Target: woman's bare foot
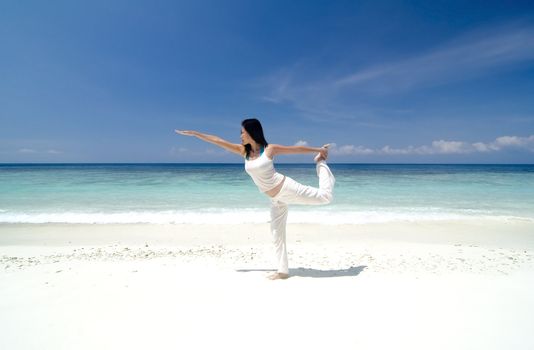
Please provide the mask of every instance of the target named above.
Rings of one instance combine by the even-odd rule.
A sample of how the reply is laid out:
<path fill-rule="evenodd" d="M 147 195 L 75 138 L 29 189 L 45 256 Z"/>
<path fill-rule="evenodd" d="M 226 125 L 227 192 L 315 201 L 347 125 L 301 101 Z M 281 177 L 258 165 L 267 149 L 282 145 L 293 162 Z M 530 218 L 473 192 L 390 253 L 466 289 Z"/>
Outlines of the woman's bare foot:
<path fill-rule="evenodd" d="M 314 160 L 316 163 L 322 161 L 326 161 L 326 160 L 328 156 L 328 149 L 330 146 L 330 144 L 326 144 L 322 146 L 323 149 L 324 150 L 320 152 L 315 156 Z"/>
<path fill-rule="evenodd" d="M 284 279 L 290 278 L 289 277 L 289 275 L 285 273 L 276 272 L 268 276 L 267 278 L 271 280 Z"/>

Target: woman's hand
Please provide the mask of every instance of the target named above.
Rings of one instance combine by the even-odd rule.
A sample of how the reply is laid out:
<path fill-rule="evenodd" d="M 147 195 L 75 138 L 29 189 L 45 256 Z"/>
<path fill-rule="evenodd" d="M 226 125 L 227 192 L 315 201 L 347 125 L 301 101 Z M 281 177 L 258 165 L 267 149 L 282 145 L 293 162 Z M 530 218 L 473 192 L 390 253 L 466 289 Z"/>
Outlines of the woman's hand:
<path fill-rule="evenodd" d="M 196 136 L 197 132 L 196 131 L 186 130 L 181 130 L 175 129 L 175 133 L 187 136 Z"/>
<path fill-rule="evenodd" d="M 327 159 L 328 155 L 328 149 L 330 146 L 330 144 L 326 144 L 321 147 L 319 152 L 321 156 L 323 159 Z"/>

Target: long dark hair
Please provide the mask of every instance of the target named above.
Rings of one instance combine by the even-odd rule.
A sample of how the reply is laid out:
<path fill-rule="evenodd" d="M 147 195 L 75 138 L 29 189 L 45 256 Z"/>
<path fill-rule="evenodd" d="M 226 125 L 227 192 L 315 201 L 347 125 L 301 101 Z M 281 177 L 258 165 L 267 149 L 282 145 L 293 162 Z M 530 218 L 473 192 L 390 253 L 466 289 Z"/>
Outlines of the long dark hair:
<path fill-rule="evenodd" d="M 254 118 L 246 119 L 242 121 L 241 125 L 247 132 L 255 142 L 261 145 L 265 148 L 268 144 L 264 136 L 263 129 L 261 125 L 260 121 Z M 246 157 L 248 158 L 251 150 L 251 144 L 245 144 Z"/>

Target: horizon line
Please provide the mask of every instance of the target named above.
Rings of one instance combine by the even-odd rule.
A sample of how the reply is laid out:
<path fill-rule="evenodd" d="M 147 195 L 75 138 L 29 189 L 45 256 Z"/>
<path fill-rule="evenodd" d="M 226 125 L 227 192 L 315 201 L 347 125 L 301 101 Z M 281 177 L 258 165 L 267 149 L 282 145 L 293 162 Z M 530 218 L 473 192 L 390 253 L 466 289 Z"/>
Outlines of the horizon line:
<path fill-rule="evenodd" d="M 0 162 L 0 166 L 25 165 L 240 165 L 245 164 L 242 162 L 8 162 L 4 163 Z M 330 165 L 530 165 L 534 165 L 534 163 L 477 163 L 473 162 L 457 163 L 440 163 L 438 162 L 434 163 L 402 162 L 329 162 Z M 315 165 L 315 163 L 303 162 L 276 162 L 280 165 Z"/>

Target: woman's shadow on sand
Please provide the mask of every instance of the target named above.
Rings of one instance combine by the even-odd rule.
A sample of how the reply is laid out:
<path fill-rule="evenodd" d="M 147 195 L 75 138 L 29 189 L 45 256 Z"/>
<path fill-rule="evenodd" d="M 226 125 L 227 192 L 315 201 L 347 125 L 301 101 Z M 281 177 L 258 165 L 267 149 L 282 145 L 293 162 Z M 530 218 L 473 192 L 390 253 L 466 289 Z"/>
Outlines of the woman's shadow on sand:
<path fill-rule="evenodd" d="M 322 270 L 310 268 L 303 268 L 289 269 L 289 273 L 290 277 L 307 277 L 316 278 L 339 277 L 343 277 L 356 276 L 360 274 L 368 266 L 362 265 L 360 266 L 353 266 L 346 269 L 328 270 Z M 236 272 L 273 272 L 276 270 L 266 269 L 240 269 Z"/>

